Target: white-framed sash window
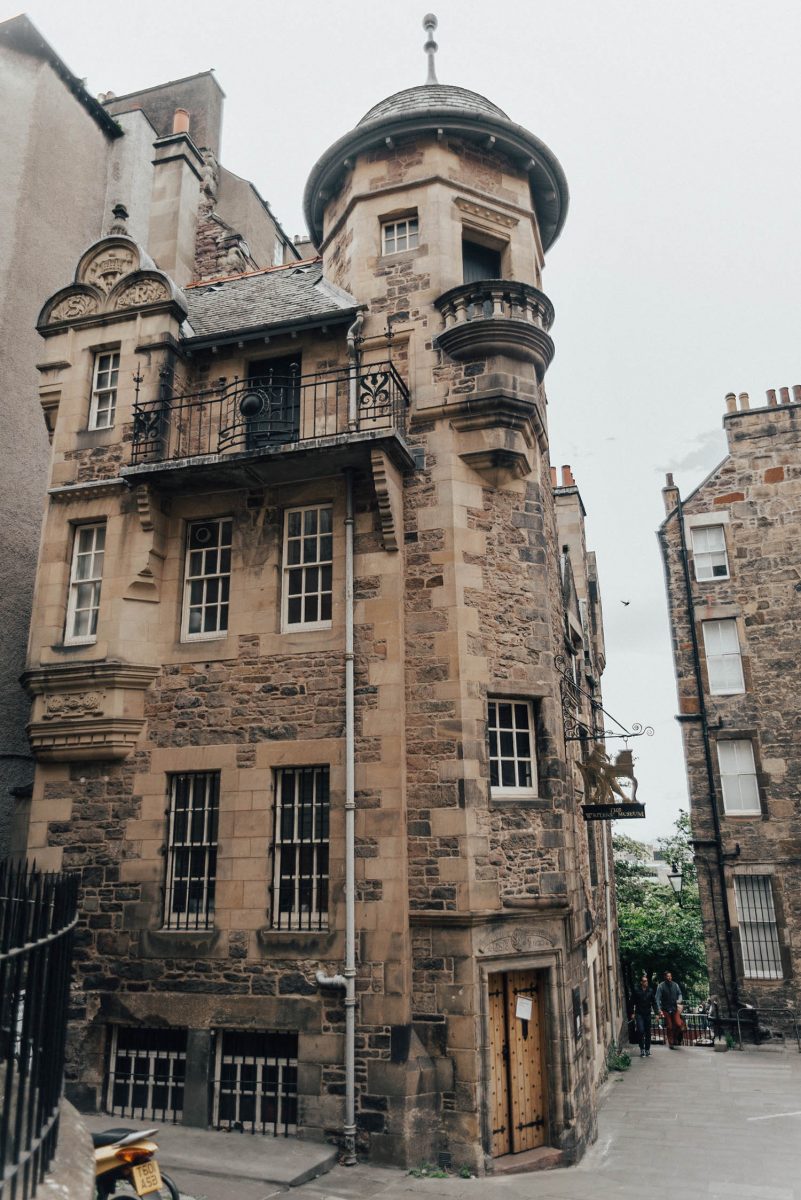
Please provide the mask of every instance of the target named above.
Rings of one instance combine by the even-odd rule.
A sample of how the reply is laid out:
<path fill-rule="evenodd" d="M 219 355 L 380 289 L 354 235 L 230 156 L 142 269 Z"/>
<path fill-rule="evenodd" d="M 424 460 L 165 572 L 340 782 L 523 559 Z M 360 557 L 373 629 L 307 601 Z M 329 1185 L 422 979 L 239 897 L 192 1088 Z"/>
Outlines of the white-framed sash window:
<path fill-rule="evenodd" d="M 535 730 L 533 705 L 531 701 L 490 697 L 488 701 L 488 733 L 491 794 L 496 795 L 519 796 L 531 796 L 537 793 L 537 780 Z"/>
<path fill-rule="evenodd" d="M 714 695 L 739 694 L 745 691 L 741 654 L 736 621 L 732 619 L 702 621 L 702 626 L 710 692 Z"/>
<path fill-rule="evenodd" d="M 114 425 L 115 418 L 120 359 L 120 351 L 103 351 L 96 354 L 94 359 L 92 388 L 88 426 L 90 430 L 110 428 Z"/>
<path fill-rule="evenodd" d="M 381 227 L 382 237 L 382 253 L 386 255 L 405 251 L 417 247 L 419 243 L 419 226 L 417 216 L 410 216 L 400 219 L 383 222 Z"/>
<path fill-rule="evenodd" d="M 333 510 L 331 504 L 290 509 L 285 514 L 283 565 L 283 630 L 330 628 L 332 619 L 333 525 Z"/>
<path fill-rule="evenodd" d="M 181 637 L 183 641 L 210 639 L 224 636 L 228 629 L 231 571 L 232 523 L 229 517 L 191 522 L 188 527 L 184 585 L 184 596 Z"/>
<path fill-rule="evenodd" d="M 697 581 L 707 581 L 729 578 L 729 567 L 726 547 L 724 526 L 720 523 L 711 525 L 691 527 L 691 531 L 695 577 Z"/>
<path fill-rule="evenodd" d="M 89 644 L 96 641 L 104 559 L 106 530 L 105 522 L 75 526 L 65 632 L 65 644 L 72 645 Z"/>
<path fill-rule="evenodd" d="M 760 813 L 759 793 L 752 742 L 747 739 L 720 739 L 717 743 L 717 749 L 724 808 L 724 812 L 735 815 Z"/>

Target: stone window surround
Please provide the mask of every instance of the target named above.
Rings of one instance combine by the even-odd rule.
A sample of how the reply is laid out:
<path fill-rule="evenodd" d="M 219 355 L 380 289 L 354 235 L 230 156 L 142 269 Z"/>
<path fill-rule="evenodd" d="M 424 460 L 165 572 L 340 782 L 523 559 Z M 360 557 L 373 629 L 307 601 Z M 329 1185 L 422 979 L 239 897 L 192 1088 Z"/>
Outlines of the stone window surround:
<path fill-rule="evenodd" d="M 758 728 L 741 726 L 724 728 L 720 726 L 713 733 L 713 740 L 717 743 L 724 741 L 751 741 L 759 799 L 759 809 L 748 812 L 728 811 L 723 807 L 721 786 L 719 807 L 721 815 L 727 819 L 753 819 L 758 816 L 767 821 L 769 815 L 767 807 L 766 788 L 770 782 L 770 776 L 763 770 Z"/>
<path fill-rule="evenodd" d="M 71 522 L 71 537 L 67 540 L 70 547 L 69 574 L 63 640 L 64 647 L 84 647 L 94 645 L 97 641 L 97 629 L 102 591 L 103 568 L 105 568 L 107 524 L 107 519 L 88 519 Z M 98 530 L 102 528 L 104 536 L 101 553 L 103 558 L 100 575 L 88 577 L 85 581 L 78 580 L 75 575 L 81 534 L 83 530 L 91 529 Z M 75 619 L 77 600 L 77 589 L 80 582 L 97 584 L 95 631 L 87 635 L 77 635 L 70 631 Z M 93 550 L 93 557 L 98 551 Z"/>
<path fill-rule="evenodd" d="M 93 350 L 89 409 L 87 423 L 87 432 L 102 431 L 114 428 L 116 421 L 117 401 L 121 363 L 120 343 L 99 347 Z M 99 387 L 99 379 L 102 365 L 105 359 L 111 360 L 105 369 L 112 373 L 114 378 L 113 386 Z M 98 419 L 101 414 L 99 408 L 100 398 L 107 396 L 111 397 L 105 413 L 109 419 L 101 423 Z"/>
<path fill-rule="evenodd" d="M 532 693 L 522 694 L 518 685 L 509 692 L 500 685 L 487 689 L 485 708 L 485 733 L 489 765 L 489 733 L 488 706 L 490 702 L 523 703 L 528 706 L 530 717 L 529 731 L 532 753 L 532 773 L 534 777 L 534 786 L 530 788 L 493 788 L 488 779 L 488 794 L 491 807 L 517 805 L 537 807 L 542 801 L 541 792 L 541 773 L 539 769 L 539 759 L 542 748 L 542 707 L 543 697 Z"/>
<path fill-rule="evenodd" d="M 724 735 L 719 733 L 715 741 L 717 762 L 723 813 L 728 818 L 749 818 L 762 815 L 763 811 L 762 798 L 762 791 L 755 739 L 753 735 L 727 731 Z M 737 772 L 737 774 L 753 774 L 757 795 L 756 807 L 747 809 L 727 808 L 723 788 L 723 769 L 720 758 L 720 747 L 731 743 L 745 743 L 750 746 L 753 768 L 753 772 Z"/>
<path fill-rule="evenodd" d="M 739 956 L 744 978 L 749 980 L 750 984 L 756 983 L 775 984 L 789 977 L 787 957 L 787 948 L 781 936 L 781 930 L 787 928 L 782 913 L 781 897 L 776 886 L 779 876 L 774 863 L 735 864 L 732 871 L 729 908 L 734 917 L 732 924 L 737 929 Z M 749 877 L 763 878 L 768 879 L 769 893 L 773 911 L 771 924 L 775 931 L 779 959 L 777 973 L 749 974 L 745 962 L 740 931 L 740 908 L 737 902 L 736 880 Z"/>
<path fill-rule="evenodd" d="M 729 607 L 713 608 L 703 607 L 700 613 L 696 608 L 695 617 L 699 625 L 702 671 L 705 678 L 705 691 L 712 697 L 723 697 L 747 694 L 749 682 L 746 670 L 746 656 L 744 652 L 744 640 L 739 618 L 739 610 L 733 610 Z M 705 631 L 705 626 L 720 621 L 732 621 L 736 630 L 743 685 L 737 688 L 721 690 L 712 688 L 709 672 L 709 667 Z"/>
<path fill-rule="evenodd" d="M 406 207 L 379 215 L 379 257 L 394 257 L 420 248 L 420 221 L 417 206 L 406 206 Z M 406 225 L 405 234 L 407 244 L 401 249 L 387 249 L 387 231 L 392 230 L 393 240 L 397 235 L 397 229 L 398 225 Z M 416 227 L 412 232 L 414 239 L 414 245 L 409 245 L 409 224 L 414 220 Z"/>
<path fill-rule="evenodd" d="M 726 522 L 709 520 L 702 523 L 691 525 L 688 531 L 690 535 L 689 540 L 690 557 L 693 564 L 694 582 L 704 585 L 728 581 L 731 577 L 731 557 L 725 531 Z M 694 534 L 709 529 L 720 529 L 723 539 L 722 553 L 724 558 L 725 572 L 704 577 L 700 577 L 698 573 L 699 566 L 698 559 L 703 554 L 710 555 L 716 551 L 699 551 L 696 547 Z"/>

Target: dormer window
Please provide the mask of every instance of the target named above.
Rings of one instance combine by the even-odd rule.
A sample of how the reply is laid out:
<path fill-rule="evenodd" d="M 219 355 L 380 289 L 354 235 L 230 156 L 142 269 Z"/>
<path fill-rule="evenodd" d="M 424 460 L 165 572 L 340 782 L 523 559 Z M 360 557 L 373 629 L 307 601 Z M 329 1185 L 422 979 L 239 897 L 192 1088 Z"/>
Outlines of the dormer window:
<path fill-rule="evenodd" d="M 402 219 L 393 220 L 382 223 L 382 251 L 384 255 L 393 254 L 418 247 L 419 229 L 417 216 L 410 216 Z"/>
<path fill-rule="evenodd" d="M 109 352 L 100 352 L 95 355 L 92 389 L 88 426 L 90 430 L 110 428 L 114 425 L 120 357 L 118 350 Z"/>

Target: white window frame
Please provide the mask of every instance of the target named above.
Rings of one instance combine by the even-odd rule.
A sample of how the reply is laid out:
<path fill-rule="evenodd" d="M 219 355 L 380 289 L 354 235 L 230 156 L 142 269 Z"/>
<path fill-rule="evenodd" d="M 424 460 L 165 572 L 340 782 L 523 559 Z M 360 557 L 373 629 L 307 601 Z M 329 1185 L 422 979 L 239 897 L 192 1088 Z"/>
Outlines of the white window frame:
<path fill-rule="evenodd" d="M 381 221 L 381 235 L 382 255 L 388 255 L 405 252 L 419 247 L 419 220 L 417 214 L 411 214 L 404 217 L 393 218 Z"/>
<path fill-rule="evenodd" d="M 735 900 L 744 976 L 753 979 L 782 979 L 784 975 L 781 960 L 781 951 L 776 920 L 771 875 L 748 874 L 738 874 L 734 876 Z"/>
<path fill-rule="evenodd" d="M 714 620 L 702 621 L 702 627 L 710 695 L 727 695 L 740 694 L 746 692 L 742 664 L 742 657 L 736 620 L 732 617 Z M 734 681 L 735 665 L 738 678 Z"/>
<path fill-rule="evenodd" d="M 229 626 L 232 541 L 232 520 L 229 516 L 188 521 L 186 535 L 181 633 L 181 642 L 207 641 L 227 637 Z M 216 528 L 216 541 L 207 545 L 192 546 L 195 531 L 204 527 Z M 191 630 L 192 616 L 195 611 L 200 613 L 201 625 L 205 624 L 207 611 L 217 610 L 215 628 L 209 629 Z"/>
<path fill-rule="evenodd" d="M 286 509 L 284 520 L 282 600 L 282 631 L 287 632 L 331 629 L 333 614 L 333 505 L 327 503 Z M 315 595 L 317 599 L 318 618 L 309 620 L 304 619 L 307 602 Z M 306 533 L 307 514 L 317 513 L 314 532 Z M 300 597 L 300 620 L 294 619 L 294 601 Z M 295 530 L 294 516 L 299 516 L 300 532 Z M 325 618 L 318 615 L 323 611 L 330 613 Z M 327 522 L 320 516 L 328 513 Z M 326 522 L 330 528 L 320 529 Z M 311 545 L 313 538 L 317 546 Z"/>
<path fill-rule="evenodd" d="M 168 775 L 168 828 L 166 854 L 166 880 L 164 894 L 163 928 L 193 931 L 214 928 L 217 865 L 220 777 L 219 771 L 177 772 Z M 176 909 L 176 895 L 180 887 L 185 890 L 184 903 Z M 185 871 L 179 869 L 179 859 L 182 854 L 189 865 Z M 192 870 L 196 861 L 203 861 L 203 872 Z M 178 807 L 179 789 L 185 790 L 182 798 L 186 802 Z M 191 883 L 200 884 L 200 889 L 195 888 L 193 897 Z M 196 908 L 192 900 L 198 900 Z"/>
<path fill-rule="evenodd" d="M 711 523 L 706 525 L 692 526 L 690 530 L 692 542 L 695 579 L 700 582 L 713 582 L 730 579 L 729 564 L 724 525 L 720 523 Z M 712 540 L 712 534 L 719 534 L 720 545 L 712 548 L 703 544 Z M 715 571 L 715 567 L 723 565 L 723 571 Z"/>
<path fill-rule="evenodd" d="M 106 521 L 74 525 L 73 545 L 64 638 L 64 645 L 87 645 L 96 643 L 102 585 L 103 564 L 105 553 Z M 89 633 L 79 633 L 75 631 L 78 614 L 89 612 Z"/>
<path fill-rule="evenodd" d="M 717 739 L 717 750 L 724 810 L 728 815 L 759 815 L 761 810 L 757 777 L 752 741 L 748 739 Z"/>
<path fill-rule="evenodd" d="M 284 767 L 277 769 L 275 781 L 275 821 L 273 845 L 274 857 L 272 918 L 272 928 L 317 930 L 328 929 L 330 829 L 330 768 L 325 765 L 299 767 Z M 282 879 L 292 880 L 292 908 L 281 908 Z M 293 797 L 289 822 L 284 821 L 285 810 L 290 810 L 284 799 L 284 788 L 290 776 L 293 782 Z M 302 804 L 301 787 L 304 775 L 310 778 L 312 789 L 311 804 Z M 301 907 L 303 886 L 309 896 L 308 906 Z M 308 859 L 307 870 L 302 869 L 305 850 Z M 303 813 L 308 814 L 308 826 L 303 828 Z"/>
<path fill-rule="evenodd" d="M 513 697 L 489 696 L 487 700 L 487 723 L 490 772 L 490 789 L 492 797 L 535 797 L 538 793 L 536 725 L 533 701 Z M 515 778 L 519 779 L 521 771 L 528 771 L 528 782 L 512 784 L 501 782 L 504 763 L 512 764 Z M 501 707 L 511 707 L 511 721 L 501 725 L 502 714 Z M 521 753 L 520 735 L 527 735 L 529 754 Z M 507 734 L 511 734 L 512 744 L 501 745 L 500 736 L 502 731 Z M 498 782 L 493 784 L 493 768 Z"/>
<path fill-rule="evenodd" d="M 120 350 L 105 350 L 96 352 L 94 357 L 88 428 L 94 430 L 113 428 L 115 420 L 120 361 Z"/>

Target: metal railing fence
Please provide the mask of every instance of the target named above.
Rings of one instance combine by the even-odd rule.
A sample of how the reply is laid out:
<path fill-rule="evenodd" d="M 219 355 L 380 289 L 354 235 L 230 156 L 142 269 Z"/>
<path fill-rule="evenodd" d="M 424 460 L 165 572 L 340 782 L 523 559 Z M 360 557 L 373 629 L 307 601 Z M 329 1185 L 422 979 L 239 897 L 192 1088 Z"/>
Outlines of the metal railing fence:
<path fill-rule="evenodd" d="M 55 1153 L 62 1096 L 65 1044 L 74 928 L 77 920 L 77 876 L 45 874 L 26 864 L 0 863 L 0 1200 L 31 1200 Z"/>

